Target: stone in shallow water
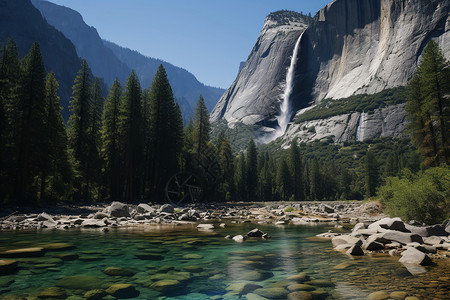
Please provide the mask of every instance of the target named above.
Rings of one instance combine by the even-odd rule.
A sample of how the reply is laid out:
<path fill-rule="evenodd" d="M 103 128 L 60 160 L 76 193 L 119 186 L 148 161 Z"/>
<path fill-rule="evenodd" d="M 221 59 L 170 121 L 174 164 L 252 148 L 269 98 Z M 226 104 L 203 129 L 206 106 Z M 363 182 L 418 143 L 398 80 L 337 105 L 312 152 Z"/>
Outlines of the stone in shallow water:
<path fill-rule="evenodd" d="M 167 280 L 162 280 L 154 282 L 150 287 L 153 289 L 163 293 L 167 293 L 167 292 L 176 290 L 179 285 L 180 285 L 180 281 L 176 280 L 175 280 L 165 279 Z"/>
<path fill-rule="evenodd" d="M 182 257 L 185 259 L 202 259 L 203 257 L 203 256 L 196 254 L 187 254 Z"/>
<path fill-rule="evenodd" d="M 255 290 L 254 293 L 260 296 L 271 299 L 286 299 L 288 294 L 288 292 L 286 289 L 282 288 L 262 288 Z"/>
<path fill-rule="evenodd" d="M 350 255 L 356 256 L 360 256 L 364 255 L 364 251 L 362 249 L 359 245 L 356 244 L 354 245 L 349 249 L 348 249 L 346 253 Z"/>
<path fill-rule="evenodd" d="M 258 270 L 254 270 L 252 271 L 247 271 L 236 275 L 236 279 L 237 278 L 241 280 L 254 281 L 262 281 L 267 279 L 273 277 L 273 273 L 269 271 Z"/>
<path fill-rule="evenodd" d="M 203 267 L 201 266 L 184 266 L 183 269 L 188 272 L 197 273 L 201 272 L 203 271 Z"/>
<path fill-rule="evenodd" d="M 75 245 L 68 243 L 48 243 L 50 244 L 44 244 L 39 246 L 43 248 L 44 248 L 45 251 L 63 251 L 72 250 L 76 248 Z"/>
<path fill-rule="evenodd" d="M 157 281 L 164 280 L 174 280 L 182 282 L 183 281 L 189 280 L 191 277 L 189 272 L 173 272 L 169 273 L 162 273 L 151 275 L 149 279 Z"/>
<path fill-rule="evenodd" d="M 375 300 L 380 300 L 389 299 L 389 294 L 383 291 L 376 291 L 378 292 L 374 292 L 370 294 L 369 293 L 368 299 Z"/>
<path fill-rule="evenodd" d="M 324 279 L 319 279 L 315 280 L 312 280 L 306 283 L 314 286 L 323 287 L 330 287 L 334 286 L 334 283 L 328 280 Z"/>
<path fill-rule="evenodd" d="M 288 290 L 292 292 L 297 291 L 311 291 L 315 289 L 313 286 L 306 284 L 292 284 L 287 287 Z"/>
<path fill-rule="evenodd" d="M 17 269 L 18 265 L 17 261 L 13 260 L 0 260 L 0 275 L 4 275 L 13 273 L 18 270 Z"/>
<path fill-rule="evenodd" d="M 290 276 L 291 277 L 286 278 L 286 280 L 294 281 L 299 282 L 304 282 L 309 280 L 311 278 L 305 273 L 298 273 L 298 274 Z"/>
<path fill-rule="evenodd" d="M 45 299 L 66 299 L 67 297 L 67 295 L 66 290 L 60 287 L 50 287 L 40 293 L 39 292 L 38 298 Z"/>
<path fill-rule="evenodd" d="M 293 292 L 289 294 L 288 293 L 287 299 L 290 300 L 310 300 L 314 299 L 312 294 L 310 292 L 304 291 L 295 291 L 297 292 Z"/>
<path fill-rule="evenodd" d="M 91 290 L 100 288 L 102 286 L 103 282 L 102 280 L 96 277 L 88 275 L 73 275 L 75 276 L 71 276 L 65 277 L 57 281 L 56 285 L 60 287 L 63 287 L 69 289 Z"/>
<path fill-rule="evenodd" d="M 117 298 L 121 299 L 132 298 L 136 297 L 140 294 L 139 291 L 137 291 L 135 287 L 129 284 L 115 284 L 111 286 L 105 291 L 109 294 Z"/>
<path fill-rule="evenodd" d="M 397 291 L 390 293 L 390 298 L 393 299 L 400 299 L 402 300 L 406 298 L 407 296 L 407 292 L 400 291 Z"/>
<path fill-rule="evenodd" d="M 105 290 L 99 289 L 94 289 L 96 290 L 91 290 L 85 293 L 84 296 L 86 299 L 87 300 L 99 300 L 103 298 L 103 297 L 107 295 L 107 293 Z"/>
<path fill-rule="evenodd" d="M 12 257 L 16 258 L 33 257 L 40 257 L 44 255 L 44 248 L 40 247 L 34 247 L 30 248 L 24 248 L 9 250 L 0 253 L 0 257 Z"/>
<path fill-rule="evenodd" d="M 259 295 L 252 293 L 250 293 L 246 295 L 247 300 L 267 300 L 267 298 L 259 296 Z"/>
<path fill-rule="evenodd" d="M 431 264 L 431 259 L 424 253 L 416 249 L 411 247 L 406 250 L 406 251 L 402 253 L 402 258 L 400 258 L 399 262 L 403 263 L 405 265 L 409 264 L 410 265 L 423 265 L 423 266 Z"/>
<path fill-rule="evenodd" d="M 57 258 L 58 258 L 64 261 L 72 261 L 78 259 L 78 254 L 72 253 L 66 253 L 62 254 L 56 254 L 52 257 Z"/>
<path fill-rule="evenodd" d="M 115 267 L 107 267 L 103 272 L 108 275 L 111 276 L 132 276 L 135 274 L 134 272 L 123 268 Z"/>

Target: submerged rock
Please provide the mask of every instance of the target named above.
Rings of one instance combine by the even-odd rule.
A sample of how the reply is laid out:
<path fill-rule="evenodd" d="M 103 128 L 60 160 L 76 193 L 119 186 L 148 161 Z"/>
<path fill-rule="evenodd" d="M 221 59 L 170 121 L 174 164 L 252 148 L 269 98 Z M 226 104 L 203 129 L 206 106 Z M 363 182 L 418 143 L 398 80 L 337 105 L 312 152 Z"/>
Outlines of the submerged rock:
<path fill-rule="evenodd" d="M 270 299 L 286 299 L 288 294 L 288 292 L 286 289 L 282 288 L 259 288 L 261 289 L 257 289 L 252 293 L 254 293 L 260 296 Z"/>
<path fill-rule="evenodd" d="M 0 253 L 0 257 L 25 258 L 28 257 L 40 257 L 44 255 L 44 248 L 40 247 L 33 247 L 31 248 L 24 248 L 9 250 Z"/>
<path fill-rule="evenodd" d="M 114 297 L 121 299 L 132 298 L 136 297 L 140 294 L 139 291 L 137 291 L 135 287 L 129 284 L 114 284 L 107 289 L 106 292 Z"/>
<path fill-rule="evenodd" d="M 5 275 L 13 273 L 18 270 L 17 269 L 18 265 L 17 261 L 13 260 L 0 260 L 0 275 Z"/>
<path fill-rule="evenodd" d="M 57 281 L 56 285 L 60 287 L 63 287 L 69 289 L 89 290 L 96 289 L 102 287 L 103 281 L 100 279 L 96 277 L 88 275 L 75 275 L 73 276 L 68 276 L 61 279 Z"/>
<path fill-rule="evenodd" d="M 45 299 L 66 299 L 67 297 L 67 293 L 64 288 L 58 287 L 50 287 L 40 293 L 39 292 L 38 298 Z"/>
<path fill-rule="evenodd" d="M 91 290 L 87 292 L 84 294 L 84 298 L 86 298 L 86 300 L 98 300 L 103 299 L 103 297 L 107 295 L 107 292 L 105 290 L 99 289 L 94 289 L 96 290 Z"/>
<path fill-rule="evenodd" d="M 135 274 L 134 272 L 123 268 L 115 267 L 108 267 L 102 272 L 106 274 L 106 275 L 113 276 L 132 276 Z"/>

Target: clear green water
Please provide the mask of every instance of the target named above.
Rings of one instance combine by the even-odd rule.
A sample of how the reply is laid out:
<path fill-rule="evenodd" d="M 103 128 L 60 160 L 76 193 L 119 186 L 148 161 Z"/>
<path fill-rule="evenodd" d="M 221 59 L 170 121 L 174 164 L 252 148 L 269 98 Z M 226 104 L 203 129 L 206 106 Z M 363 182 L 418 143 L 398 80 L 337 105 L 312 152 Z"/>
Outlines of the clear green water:
<path fill-rule="evenodd" d="M 132 284 L 140 292 L 136 299 L 247 299 L 244 295 L 234 294 L 229 289 L 233 284 L 247 282 L 266 287 L 281 287 L 287 290 L 287 286 L 296 283 L 286 279 L 301 272 L 309 276 L 309 284 L 313 286 L 314 299 L 366 299 L 369 294 L 376 291 L 403 291 L 420 299 L 447 298 L 450 290 L 450 266 L 447 260 L 438 261 L 436 265 L 427 268 L 428 273 L 413 276 L 397 260 L 386 255 L 370 256 L 354 259 L 332 249 L 330 242 L 321 242 L 309 238 L 330 228 L 322 226 L 315 227 L 258 225 L 246 224 L 231 224 L 225 228 L 218 228 L 211 232 L 198 231 L 194 225 L 172 226 L 151 225 L 132 229 L 114 229 L 108 232 L 71 230 L 65 231 L 0 232 L 0 251 L 37 246 L 49 243 L 73 243 L 77 248 L 66 251 L 50 251 L 40 258 L 19 258 L 19 271 L 11 275 L 0 276 L 0 299 L 10 299 L 10 295 L 25 294 L 35 296 L 47 288 L 56 286 L 61 278 L 76 275 L 89 275 L 98 278 L 98 289 L 105 289 L 113 284 L 120 283 Z M 273 236 L 270 240 L 251 239 L 241 244 L 225 239 L 225 235 L 243 234 L 256 227 Z M 109 276 L 102 272 L 108 267 L 120 267 L 135 272 L 133 276 Z M 154 284 L 159 279 L 175 279 L 179 282 L 167 289 L 155 288 Z M 163 256 L 161 260 L 146 260 L 135 257 L 137 253 L 151 253 Z M 71 261 L 63 261 L 53 258 L 62 253 L 76 253 L 78 258 Z M 68 295 L 82 296 L 89 288 L 78 288 L 74 289 L 66 288 Z"/>

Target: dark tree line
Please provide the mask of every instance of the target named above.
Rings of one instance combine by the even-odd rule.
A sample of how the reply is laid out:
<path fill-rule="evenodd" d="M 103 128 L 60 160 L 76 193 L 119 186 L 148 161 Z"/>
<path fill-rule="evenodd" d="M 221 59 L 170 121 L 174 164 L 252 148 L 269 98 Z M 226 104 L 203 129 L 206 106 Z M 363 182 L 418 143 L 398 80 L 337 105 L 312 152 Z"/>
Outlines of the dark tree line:
<path fill-rule="evenodd" d="M 307 147 L 293 139 L 288 149 L 281 150 L 281 156 L 261 151 L 252 140 L 245 151 L 235 156 L 229 140 L 223 132 L 211 141 L 209 115 L 203 99 L 200 95 L 193 119 L 183 128 L 182 116 L 163 67 L 159 68 L 150 87 L 142 90 L 136 73 L 132 71 L 124 86 L 116 79 L 105 100 L 102 96 L 100 80 L 93 77 L 87 62 L 83 61 L 74 83 L 70 106 L 71 114 L 67 126 L 62 118 L 58 90 L 58 84 L 52 71 L 46 74 L 38 43 L 34 44 L 25 58 L 19 58 L 15 42 L 11 41 L 2 49 L 0 60 L 0 194 L 3 203 L 13 205 L 42 205 L 64 200 L 77 202 L 94 201 L 166 201 L 166 185 L 175 174 L 190 172 L 200 177 L 204 201 L 244 201 L 361 199 L 374 196 L 385 178 L 399 175 L 404 167 L 415 168 L 415 162 L 393 151 L 384 161 L 384 165 L 379 165 L 376 155 L 370 148 L 360 160 L 358 167 L 348 168 L 339 164 L 331 157 L 324 160 L 307 154 Z M 450 91 L 449 66 L 435 44 L 431 43 L 425 49 L 422 62 L 409 87 L 410 94 L 407 110 L 414 143 L 424 157 L 425 165 L 436 165 L 448 162 L 449 95 Z"/>

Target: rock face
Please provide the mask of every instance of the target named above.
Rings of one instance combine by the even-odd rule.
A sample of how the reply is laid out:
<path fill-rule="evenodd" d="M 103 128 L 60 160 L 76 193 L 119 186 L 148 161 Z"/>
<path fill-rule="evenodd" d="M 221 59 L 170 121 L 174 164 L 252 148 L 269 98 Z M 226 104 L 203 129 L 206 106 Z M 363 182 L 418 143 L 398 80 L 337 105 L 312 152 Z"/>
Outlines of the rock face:
<path fill-rule="evenodd" d="M 339 143 L 350 140 L 361 141 L 368 139 L 379 137 L 403 137 L 406 126 L 405 117 L 406 119 L 405 104 L 393 105 L 380 109 L 375 110 L 373 114 L 356 112 L 335 116 L 325 119 L 312 120 L 303 122 L 289 126 L 283 138 L 286 144 L 290 143 L 295 137 L 300 142 L 311 142 L 315 140 L 323 140 L 331 137 L 335 143 Z M 309 129 L 314 127 L 314 131 Z M 296 114 L 300 115 L 301 111 Z"/>
<path fill-rule="evenodd" d="M 247 124 L 267 123 L 274 122 L 274 118 L 279 111 L 279 102 L 284 89 L 283 85 L 286 78 L 286 71 L 290 64 L 291 58 L 295 44 L 301 34 L 307 27 L 311 19 L 297 13 L 284 11 L 270 14 L 266 19 L 262 30 L 252 51 L 243 67 L 232 85 L 221 98 L 211 113 L 211 121 L 217 121 L 225 118 L 229 123 L 240 122 Z"/>
<path fill-rule="evenodd" d="M 221 99 L 211 115 L 211 121 L 225 119 L 231 127 L 235 122 L 242 122 L 248 125 L 260 125 L 263 132 L 276 127 L 274 117 L 279 109 L 279 101 L 285 79 L 285 71 L 297 37 L 303 32 L 295 75 L 295 83 L 291 97 L 293 110 L 301 115 L 301 109 L 306 108 L 326 98 L 339 99 L 362 93 L 372 94 L 390 88 L 406 85 L 416 70 L 422 53 L 427 43 L 432 39 L 436 40 L 447 58 L 450 58 L 450 2 L 438 0 L 335 0 L 319 11 L 311 25 L 304 32 L 304 26 L 292 27 L 292 30 L 269 29 L 270 19 L 269 15 L 256 45 L 234 83 Z M 287 131 L 290 138 L 297 136 L 302 141 L 310 141 L 328 136 L 335 136 L 335 142 L 350 140 L 363 140 L 368 138 L 384 136 L 400 136 L 404 129 L 404 106 L 392 106 L 377 111 L 372 115 L 354 113 L 292 126 Z M 302 132 L 301 128 L 315 126 L 315 133 Z M 270 59 L 270 63 L 264 59 Z"/>

